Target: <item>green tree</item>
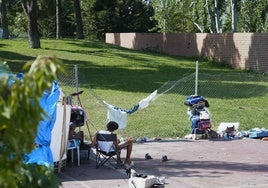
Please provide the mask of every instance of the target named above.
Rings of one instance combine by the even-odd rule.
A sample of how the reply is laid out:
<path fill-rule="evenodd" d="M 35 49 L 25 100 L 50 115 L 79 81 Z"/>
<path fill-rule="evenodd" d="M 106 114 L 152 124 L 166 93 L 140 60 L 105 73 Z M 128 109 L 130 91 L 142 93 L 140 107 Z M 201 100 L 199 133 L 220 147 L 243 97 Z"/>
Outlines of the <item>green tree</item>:
<path fill-rule="evenodd" d="M 82 5 L 83 9 L 86 26 L 85 24 L 85 31 L 90 38 L 95 38 L 100 39 L 104 41 L 105 33 L 110 32 L 118 33 L 119 32 L 148 32 L 150 28 L 152 28 L 154 24 L 154 20 L 149 19 L 153 14 L 153 9 L 150 1 L 138 0 L 112 0 L 108 1 L 104 0 L 90 0 L 86 3 Z"/>
<path fill-rule="evenodd" d="M 80 4 L 80 0 L 73 0 L 74 5 L 74 9 L 76 24 L 76 34 L 78 39 L 84 39 L 83 23 L 82 17 Z"/>
<path fill-rule="evenodd" d="M 154 26 L 154 21 L 149 19 L 154 13 L 150 2 L 143 1 L 137 0 L 125 0 L 123 1 L 119 1 L 118 4 L 118 20 L 116 20 L 116 27 L 114 28 L 116 32 L 148 32 L 148 29 Z"/>
<path fill-rule="evenodd" d="M 50 88 L 53 80 L 57 79 L 57 74 L 62 71 L 62 63 L 54 57 L 39 57 L 32 63 L 27 63 L 24 68 L 26 72 L 21 80 L 20 80 L 13 76 L 5 76 L 6 74 L 1 74 L 0 85 L 0 151 L 0 187 L 24 187 L 28 186 L 39 187 L 53 187 L 59 185 L 59 181 L 55 176 L 52 169 L 43 166 L 33 165 L 25 165 L 23 162 L 24 155 L 31 152 L 34 147 L 33 142 L 36 135 L 37 126 L 44 116 L 45 115 L 43 110 L 39 104 L 39 100 L 45 90 Z M 4 64 L 0 69 L 2 73 L 3 69 Z"/>
<path fill-rule="evenodd" d="M 16 0 L 10 1 L 12 0 L 6 0 L 7 13 L 7 17 L 9 30 L 10 37 L 11 39 L 18 36 L 22 34 L 22 33 L 27 34 L 27 21 L 20 2 L 18 1 L 20 0 Z"/>
<path fill-rule="evenodd" d="M 238 25 L 240 33 L 241 32 L 267 32 L 267 28 L 268 8 L 267 10 L 268 2 L 265 0 L 253 0 L 251 1 L 242 1 L 240 5 L 241 5 L 241 11 L 237 14 L 239 14 L 239 20 Z"/>
<path fill-rule="evenodd" d="M 22 2 L 21 3 L 27 19 L 28 23 L 28 39 L 30 48 L 39 48 L 41 47 L 40 40 L 40 34 L 38 30 L 37 15 L 37 0 L 22 0 Z"/>
<path fill-rule="evenodd" d="M 154 29 L 160 32 L 174 32 L 177 30 L 173 27 L 177 27 L 178 21 L 179 16 L 180 18 L 180 13 L 179 2 L 178 2 L 175 0 L 155 0 L 154 2 L 153 0 L 153 5 L 155 12 L 154 16 L 153 17 L 157 22 L 157 23 Z"/>
<path fill-rule="evenodd" d="M 154 29 L 161 32 L 203 32 L 207 30 L 208 24 L 207 20 L 208 18 L 204 2 L 199 0 L 187 0 L 183 1 L 177 0 L 154 0 L 153 3 L 154 11 L 155 13 L 153 17 L 157 22 L 157 23 Z"/>
<path fill-rule="evenodd" d="M 56 0 L 56 39 L 60 39 L 62 36 L 61 29 L 62 31 L 62 5 L 61 0 Z"/>
<path fill-rule="evenodd" d="M 62 38 L 72 38 L 76 37 L 77 39 L 77 27 L 76 20 L 74 10 L 74 5 L 73 1 L 69 0 L 61 0 L 61 34 Z M 51 30 L 54 32 L 55 32 L 55 30 Z M 52 10 L 54 10 L 53 7 Z M 55 14 L 56 13 L 52 14 L 55 15 Z M 56 6 L 55 4 L 54 6 Z M 54 22 L 54 19 L 53 20 Z"/>
<path fill-rule="evenodd" d="M 222 25 L 224 24 L 224 20 L 226 8 L 226 0 L 203 0 L 201 1 L 196 1 L 201 5 L 198 7 L 205 7 L 206 11 L 207 12 L 203 12 L 208 16 L 203 16 L 202 18 L 207 20 L 203 20 L 202 22 L 207 24 L 203 26 L 207 32 L 214 33 L 221 33 L 223 32 Z"/>
<path fill-rule="evenodd" d="M 45 0 L 47 1 L 42 0 L 38 0 L 37 4 L 38 8 L 37 10 L 38 22 L 38 29 L 40 33 L 40 37 L 43 38 L 55 38 L 56 36 L 56 1 L 54 0 Z"/>
<path fill-rule="evenodd" d="M 7 13 L 6 4 L 6 0 L 1 0 L 0 3 L 0 10 L 1 20 L 3 31 L 3 33 L 2 38 L 4 39 L 8 39 L 9 37 L 9 31 L 8 24 Z"/>
<path fill-rule="evenodd" d="M 206 8 L 203 4 L 203 3 L 198 2 L 198 0 L 194 0 L 196 1 L 192 1 L 189 8 L 191 9 L 192 14 L 192 18 L 189 18 L 193 20 L 193 24 L 195 25 L 196 29 L 193 31 L 191 32 L 200 32 L 204 33 L 205 32 L 209 32 L 209 28 L 208 24 L 209 24 L 208 20 L 208 16 L 207 13 Z"/>
<path fill-rule="evenodd" d="M 212 33 L 231 32 L 267 32 L 268 28 L 267 19 L 268 6 L 266 0 L 254 0 L 250 1 L 234 0 L 108 0 L 37 0 L 5 0 L 7 5 L 7 15 L 9 30 L 12 37 L 17 36 L 23 32 L 27 32 L 33 35 L 32 39 L 39 38 L 35 34 L 40 32 L 39 37 L 48 38 L 57 37 L 69 37 L 97 39 L 104 39 L 105 33 L 110 32 L 118 33 L 123 32 L 208 32 Z M 29 3 L 27 11 L 36 10 L 36 17 L 38 17 L 37 28 L 32 27 L 34 32 L 29 32 L 29 26 L 35 26 L 34 22 L 29 22 L 30 17 L 23 14 L 23 10 L 20 1 Z M 30 2 L 36 2 L 37 8 L 29 9 L 32 4 Z"/>
<path fill-rule="evenodd" d="M 237 32 L 237 25 L 238 17 L 237 13 L 238 9 L 238 0 L 230 0 L 231 2 L 232 22 L 232 32 Z"/>

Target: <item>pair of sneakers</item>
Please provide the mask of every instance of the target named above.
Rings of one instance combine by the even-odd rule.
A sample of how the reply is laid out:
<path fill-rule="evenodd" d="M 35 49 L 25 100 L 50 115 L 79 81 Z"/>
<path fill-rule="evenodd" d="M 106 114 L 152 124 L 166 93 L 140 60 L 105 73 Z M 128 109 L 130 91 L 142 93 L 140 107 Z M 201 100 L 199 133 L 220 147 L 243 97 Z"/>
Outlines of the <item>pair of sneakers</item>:
<path fill-rule="evenodd" d="M 130 163 L 126 163 L 125 161 L 124 165 L 126 169 L 127 171 L 127 169 L 131 169 L 134 165 L 134 162 L 132 160 Z"/>

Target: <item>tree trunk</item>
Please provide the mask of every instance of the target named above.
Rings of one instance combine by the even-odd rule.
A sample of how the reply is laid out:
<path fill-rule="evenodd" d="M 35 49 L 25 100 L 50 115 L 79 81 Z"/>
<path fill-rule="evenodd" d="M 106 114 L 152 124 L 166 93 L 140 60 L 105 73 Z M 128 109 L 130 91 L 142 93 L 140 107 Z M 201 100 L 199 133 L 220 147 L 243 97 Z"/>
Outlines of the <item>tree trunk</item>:
<path fill-rule="evenodd" d="M 2 0 L 1 2 L 0 0 L 0 8 L 1 20 L 3 31 L 2 38 L 5 39 L 9 39 L 9 33 L 8 24 L 7 15 L 6 4 L 6 0 Z"/>
<path fill-rule="evenodd" d="M 83 26 L 82 16 L 81 15 L 80 0 L 74 0 L 74 9 L 76 20 L 77 27 L 76 25 L 77 31 L 77 38 L 80 39 L 84 39 Z"/>
<path fill-rule="evenodd" d="M 60 39 L 62 37 L 61 32 L 61 19 L 62 11 L 61 11 L 62 9 L 61 4 L 61 0 L 56 0 L 56 39 Z"/>
<path fill-rule="evenodd" d="M 231 4 L 232 16 L 232 32 L 237 32 L 237 0 L 231 0 Z"/>
<path fill-rule="evenodd" d="M 222 33 L 221 25 L 220 20 L 219 11 L 218 4 L 218 0 L 216 0 L 214 1 L 215 9 L 214 7 L 215 13 L 215 24 L 217 33 Z"/>
<path fill-rule="evenodd" d="M 208 17 L 209 17 L 211 23 L 209 28 L 211 33 L 215 33 L 215 19 L 213 19 L 213 14 L 209 6 L 209 4 L 208 0 L 205 0 L 205 5 L 208 13 Z"/>
<path fill-rule="evenodd" d="M 35 0 L 29 0 L 25 1 L 22 1 L 22 6 L 26 15 L 28 23 L 28 32 L 29 44 L 30 48 L 40 48 L 40 35 L 38 30 L 37 17 L 37 1 Z"/>

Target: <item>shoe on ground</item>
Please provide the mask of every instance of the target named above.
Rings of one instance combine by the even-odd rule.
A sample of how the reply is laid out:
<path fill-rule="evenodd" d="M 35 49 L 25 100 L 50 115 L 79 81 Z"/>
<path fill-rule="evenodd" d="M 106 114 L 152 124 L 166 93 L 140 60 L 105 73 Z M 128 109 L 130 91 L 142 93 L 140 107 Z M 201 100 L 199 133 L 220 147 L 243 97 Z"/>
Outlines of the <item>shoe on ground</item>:
<path fill-rule="evenodd" d="M 134 166 L 134 162 L 132 160 L 131 163 L 127 164 L 129 163 L 126 163 L 124 164 L 126 169 L 130 169 Z"/>
<path fill-rule="evenodd" d="M 145 160 L 147 160 L 152 159 L 152 158 L 148 152 L 145 156 Z"/>
<path fill-rule="evenodd" d="M 168 159 L 166 155 L 165 155 L 163 156 L 162 157 L 162 162 L 164 162 L 168 161 Z"/>

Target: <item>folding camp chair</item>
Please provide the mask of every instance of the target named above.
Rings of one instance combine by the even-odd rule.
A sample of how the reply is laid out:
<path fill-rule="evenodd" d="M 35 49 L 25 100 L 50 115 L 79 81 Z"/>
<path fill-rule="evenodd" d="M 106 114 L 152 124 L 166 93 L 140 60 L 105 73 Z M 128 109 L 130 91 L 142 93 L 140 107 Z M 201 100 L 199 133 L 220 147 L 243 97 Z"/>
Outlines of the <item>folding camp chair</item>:
<path fill-rule="evenodd" d="M 96 148 L 96 168 L 100 168 L 99 167 L 104 165 L 107 162 L 115 168 L 122 166 L 122 161 L 120 157 L 121 151 L 116 149 L 113 143 L 115 141 L 117 141 L 117 137 L 116 134 L 105 134 L 97 133 L 96 137 L 97 141 Z M 113 163 L 117 162 L 116 163 L 116 164 Z"/>

